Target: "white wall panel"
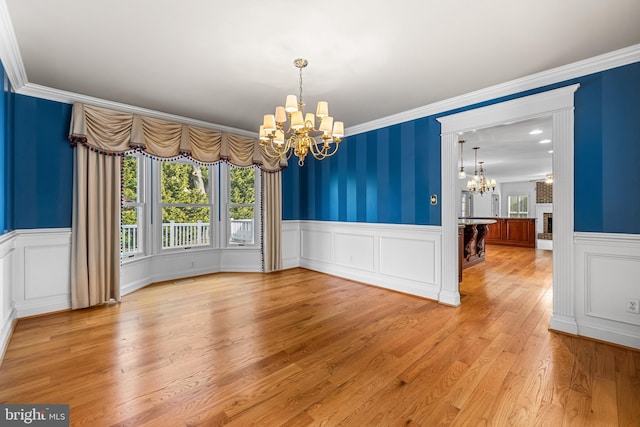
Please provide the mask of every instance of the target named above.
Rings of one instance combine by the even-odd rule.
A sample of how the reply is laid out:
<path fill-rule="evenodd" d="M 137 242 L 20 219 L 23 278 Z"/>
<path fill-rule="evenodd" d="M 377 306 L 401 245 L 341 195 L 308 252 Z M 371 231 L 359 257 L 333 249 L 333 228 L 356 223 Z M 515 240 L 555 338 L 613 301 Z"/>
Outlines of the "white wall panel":
<path fill-rule="evenodd" d="M 436 268 L 435 263 L 436 259 L 434 239 L 429 241 L 405 238 L 386 237 L 384 236 L 380 238 L 380 272 L 387 275 L 436 285 Z"/>
<path fill-rule="evenodd" d="M 634 235 L 590 233 L 576 233 L 575 239 L 576 281 L 576 312 L 579 334 L 593 338 L 640 349 L 640 314 L 626 312 L 628 298 L 640 299 L 640 236 Z"/>
<path fill-rule="evenodd" d="M 25 268 L 24 275 L 25 280 L 24 285 L 24 294 L 25 300 L 31 300 L 44 297 L 61 296 L 68 296 L 70 293 L 70 268 L 60 268 L 60 266 L 70 266 L 70 249 L 69 242 L 65 240 L 61 243 L 38 246 L 24 246 L 24 253 Z M 56 272 L 56 274 L 51 274 L 51 272 Z"/>
<path fill-rule="evenodd" d="M 374 236 L 370 235 L 365 235 L 342 233 L 335 233 L 334 237 L 335 241 L 335 264 L 346 267 L 354 268 L 369 271 L 374 271 Z"/>
<path fill-rule="evenodd" d="M 14 306 L 12 284 L 13 286 L 14 257 L 15 233 L 11 232 L 0 237 L 0 333 L 0 362 L 3 355 L 12 332 L 14 323 L 17 316 Z"/>
<path fill-rule="evenodd" d="M 332 262 L 332 249 L 331 234 L 327 231 L 319 231 L 307 228 L 301 228 L 301 257 L 310 260 L 328 263 Z"/>
<path fill-rule="evenodd" d="M 282 226 L 282 252 L 283 268 L 292 268 L 300 265 L 300 229 L 298 221 L 283 221 Z"/>
<path fill-rule="evenodd" d="M 70 272 L 71 252 L 70 246 L 71 234 L 70 229 L 40 229 L 38 230 L 16 230 L 16 235 L 15 271 L 13 289 L 13 296 L 18 318 L 71 308 Z"/>

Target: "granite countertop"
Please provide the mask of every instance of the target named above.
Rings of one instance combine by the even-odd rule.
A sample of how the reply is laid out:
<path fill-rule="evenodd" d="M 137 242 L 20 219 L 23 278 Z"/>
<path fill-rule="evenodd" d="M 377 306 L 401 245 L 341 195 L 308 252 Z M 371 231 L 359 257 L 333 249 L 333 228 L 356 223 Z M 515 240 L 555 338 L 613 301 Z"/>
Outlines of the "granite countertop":
<path fill-rule="evenodd" d="M 475 225 L 488 224 L 492 224 L 498 222 L 494 219 L 490 219 L 472 218 L 461 218 L 457 221 L 459 225 Z"/>

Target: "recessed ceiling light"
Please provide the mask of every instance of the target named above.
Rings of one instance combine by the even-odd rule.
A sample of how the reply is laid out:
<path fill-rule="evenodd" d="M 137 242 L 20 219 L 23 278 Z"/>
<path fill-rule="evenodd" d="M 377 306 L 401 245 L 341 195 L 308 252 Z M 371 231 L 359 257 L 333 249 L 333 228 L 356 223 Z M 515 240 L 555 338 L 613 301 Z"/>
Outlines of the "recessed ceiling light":
<path fill-rule="evenodd" d="M 550 143 L 551 141 L 551 139 L 542 139 L 544 140 L 540 140 L 539 143 L 542 144 Z"/>
<path fill-rule="evenodd" d="M 551 154 L 553 153 L 553 150 L 549 150 L 548 153 Z"/>
<path fill-rule="evenodd" d="M 539 129 L 535 129 L 537 130 L 533 130 L 528 133 L 531 135 L 535 135 L 543 133 L 543 131 Z"/>

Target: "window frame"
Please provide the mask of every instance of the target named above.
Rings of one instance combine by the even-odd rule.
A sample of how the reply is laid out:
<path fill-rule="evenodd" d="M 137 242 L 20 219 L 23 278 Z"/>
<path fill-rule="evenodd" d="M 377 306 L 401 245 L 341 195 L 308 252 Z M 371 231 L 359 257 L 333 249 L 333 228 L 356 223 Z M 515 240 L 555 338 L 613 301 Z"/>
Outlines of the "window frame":
<path fill-rule="evenodd" d="M 529 194 L 514 194 L 512 195 L 508 195 L 507 206 L 507 216 L 510 218 L 529 218 Z M 511 211 L 511 202 L 512 198 L 516 198 L 518 209 L 517 211 Z M 527 206 L 527 210 L 523 212 L 520 209 L 520 205 L 523 198 L 527 199 L 526 200 Z"/>
<path fill-rule="evenodd" d="M 132 152 L 123 154 L 121 168 L 123 167 L 125 157 L 128 156 L 136 158 L 138 167 L 136 172 L 137 176 L 136 180 L 137 188 L 137 202 L 124 201 L 124 194 L 121 194 L 120 220 L 120 242 L 122 242 L 122 209 L 126 207 L 133 207 L 137 209 L 138 222 L 137 226 L 138 236 L 138 251 L 134 252 L 124 252 L 120 251 L 120 257 L 122 262 L 146 256 L 150 254 L 151 246 L 149 240 L 148 226 L 150 213 L 148 200 L 149 190 L 146 184 L 149 180 L 149 163 L 147 158 L 140 153 Z M 122 177 L 123 172 L 121 169 L 120 185 L 123 186 Z M 120 243 L 121 247 L 122 250 L 122 243 Z"/>
<path fill-rule="evenodd" d="M 203 165 L 185 158 L 179 158 L 166 161 L 152 160 L 152 185 L 154 189 L 154 199 L 153 214 L 154 224 L 152 224 L 154 243 L 154 254 L 173 253 L 191 251 L 208 250 L 217 248 L 216 239 L 216 233 L 220 234 L 217 222 L 217 209 L 219 198 L 214 189 L 218 188 L 217 181 L 216 165 L 211 166 Z M 209 208 L 209 244 L 163 248 L 163 244 L 162 229 L 163 225 L 162 214 L 164 207 L 190 207 L 197 208 L 204 207 Z M 208 194 L 209 198 L 209 204 L 169 203 L 162 202 L 162 168 L 165 163 L 178 163 L 198 166 L 208 168 L 209 177 L 209 181 L 205 190 Z"/>
<path fill-rule="evenodd" d="M 254 173 L 254 204 L 236 203 L 231 203 L 231 171 L 233 168 L 244 169 L 248 169 L 243 167 L 236 167 L 225 162 L 220 168 L 221 182 L 225 185 L 221 185 L 221 197 L 224 201 L 224 209 L 221 209 L 221 228 L 224 228 L 224 233 L 219 234 L 224 237 L 224 241 L 220 243 L 222 247 L 235 249 L 248 248 L 257 248 L 260 244 L 261 227 L 262 225 L 260 219 L 261 214 L 260 209 L 261 192 L 262 190 L 260 169 L 253 165 Z M 231 242 L 231 225 L 229 212 L 232 207 L 253 207 L 253 243 Z"/>

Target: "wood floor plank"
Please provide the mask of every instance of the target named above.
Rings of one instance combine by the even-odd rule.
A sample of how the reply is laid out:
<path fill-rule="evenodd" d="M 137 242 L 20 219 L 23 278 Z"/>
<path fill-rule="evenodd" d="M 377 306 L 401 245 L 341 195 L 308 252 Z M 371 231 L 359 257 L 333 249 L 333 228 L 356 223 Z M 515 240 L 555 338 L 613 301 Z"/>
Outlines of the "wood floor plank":
<path fill-rule="evenodd" d="M 161 282 L 125 296 L 121 304 L 18 320 L 0 369 L 0 403 L 69 403 L 72 426 L 306 426 L 567 425 L 640 425 L 640 352 L 550 332 L 552 253 L 529 249 L 491 246 L 486 262 L 466 269 L 460 289 L 462 304 L 459 308 L 299 268 L 273 273 L 221 273 L 196 277 L 187 283 Z"/>

